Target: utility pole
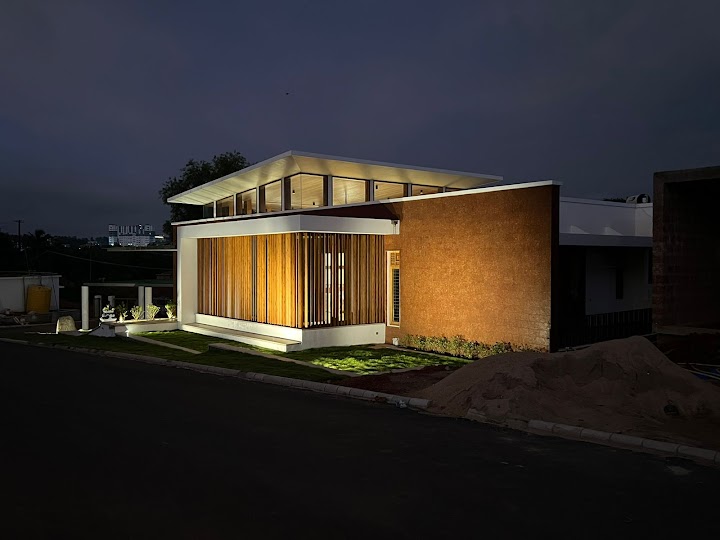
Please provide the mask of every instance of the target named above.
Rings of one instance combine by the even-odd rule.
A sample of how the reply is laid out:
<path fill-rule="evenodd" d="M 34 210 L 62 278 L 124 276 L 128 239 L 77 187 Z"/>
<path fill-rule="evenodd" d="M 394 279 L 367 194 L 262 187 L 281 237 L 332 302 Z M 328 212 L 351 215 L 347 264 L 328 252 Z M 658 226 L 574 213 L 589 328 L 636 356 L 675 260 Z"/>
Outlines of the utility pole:
<path fill-rule="evenodd" d="M 17 219 L 19 220 L 14 220 L 18 225 L 18 250 L 22 251 L 22 244 L 21 229 L 21 225 L 24 221 L 25 220 Z"/>

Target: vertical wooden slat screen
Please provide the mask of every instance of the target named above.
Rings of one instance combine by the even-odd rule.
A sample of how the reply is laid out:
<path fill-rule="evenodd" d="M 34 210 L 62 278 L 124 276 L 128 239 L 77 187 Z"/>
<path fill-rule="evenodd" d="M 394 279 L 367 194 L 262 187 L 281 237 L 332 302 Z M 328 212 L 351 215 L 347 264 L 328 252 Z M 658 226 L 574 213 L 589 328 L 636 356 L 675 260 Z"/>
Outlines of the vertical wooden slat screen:
<path fill-rule="evenodd" d="M 263 323 L 267 322 L 267 286 L 268 282 L 267 269 L 267 236 L 255 236 L 256 246 L 255 264 L 257 269 L 256 274 L 256 286 L 255 290 L 256 312 L 256 318 L 250 320 Z"/>
<path fill-rule="evenodd" d="M 377 235 L 358 235 L 315 233 L 291 233 L 285 234 L 203 239 L 198 239 L 198 309 L 200 313 L 243 320 L 301 328 L 354 325 L 384 322 L 386 285 L 383 236 Z"/>

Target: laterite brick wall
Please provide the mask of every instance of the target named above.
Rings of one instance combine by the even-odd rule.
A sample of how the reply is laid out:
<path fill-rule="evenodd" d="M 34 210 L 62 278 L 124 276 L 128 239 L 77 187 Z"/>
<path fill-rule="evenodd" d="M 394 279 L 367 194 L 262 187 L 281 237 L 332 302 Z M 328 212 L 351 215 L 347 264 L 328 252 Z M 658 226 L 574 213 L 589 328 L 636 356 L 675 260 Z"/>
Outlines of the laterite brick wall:
<path fill-rule="evenodd" d="M 653 327 L 681 325 L 704 327 L 716 327 L 720 322 L 720 218 L 716 210 L 720 203 L 720 167 L 654 173 L 653 288 Z"/>

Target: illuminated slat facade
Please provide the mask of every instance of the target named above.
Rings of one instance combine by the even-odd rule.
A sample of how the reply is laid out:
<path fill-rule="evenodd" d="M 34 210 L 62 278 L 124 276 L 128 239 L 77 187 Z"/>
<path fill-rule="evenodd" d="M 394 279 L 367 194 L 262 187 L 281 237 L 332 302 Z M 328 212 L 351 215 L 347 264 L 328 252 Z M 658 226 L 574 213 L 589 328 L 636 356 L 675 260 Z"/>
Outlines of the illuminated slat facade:
<path fill-rule="evenodd" d="M 291 233 L 268 235 L 198 239 L 198 312 L 204 314 L 291 327 L 304 328 L 380 323 L 385 321 L 385 268 L 383 236 L 316 233 Z"/>

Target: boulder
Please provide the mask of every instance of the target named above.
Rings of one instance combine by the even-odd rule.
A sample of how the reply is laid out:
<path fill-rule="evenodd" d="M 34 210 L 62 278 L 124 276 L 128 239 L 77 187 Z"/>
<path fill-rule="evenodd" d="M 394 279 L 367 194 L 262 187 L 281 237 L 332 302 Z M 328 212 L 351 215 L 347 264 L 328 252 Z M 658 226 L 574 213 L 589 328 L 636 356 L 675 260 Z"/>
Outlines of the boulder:
<path fill-rule="evenodd" d="M 56 326 L 56 333 L 69 332 L 73 332 L 77 331 L 74 319 L 70 316 L 62 316 L 58 318 Z"/>

